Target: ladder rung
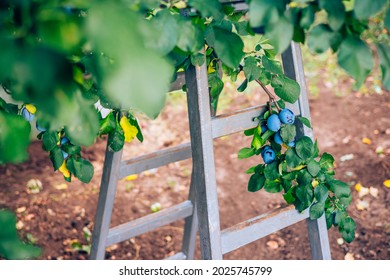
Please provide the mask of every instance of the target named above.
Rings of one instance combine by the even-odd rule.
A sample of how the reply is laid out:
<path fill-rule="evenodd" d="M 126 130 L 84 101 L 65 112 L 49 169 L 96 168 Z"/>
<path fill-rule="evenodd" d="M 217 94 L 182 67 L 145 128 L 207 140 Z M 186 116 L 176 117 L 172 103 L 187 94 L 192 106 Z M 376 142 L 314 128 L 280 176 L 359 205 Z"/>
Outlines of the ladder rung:
<path fill-rule="evenodd" d="M 172 147 L 161 150 L 145 155 L 124 161 L 122 161 L 120 169 L 119 178 L 123 178 L 129 175 L 141 173 L 141 172 L 162 166 L 170 163 L 179 161 L 184 160 L 190 158 L 192 154 L 191 149 L 190 143 L 185 143 Z"/>
<path fill-rule="evenodd" d="M 235 133 L 251 128 L 255 127 L 259 122 L 252 120 L 257 117 L 263 113 L 266 109 L 266 105 L 260 105 L 262 106 L 257 106 L 240 110 L 235 111 L 230 113 L 220 115 L 212 119 L 212 130 L 213 138 L 216 138 Z"/>
<path fill-rule="evenodd" d="M 106 247 L 115 243 L 118 243 L 144 233 L 173 222 L 187 217 L 193 214 L 193 205 L 191 201 L 188 200 L 181 203 L 153 214 L 151 214 L 124 224 L 115 227 L 110 229 L 107 236 L 106 243 Z"/>
<path fill-rule="evenodd" d="M 309 217 L 309 210 L 307 209 L 301 213 L 296 210 L 293 205 L 286 206 L 288 207 L 279 208 L 235 225 L 222 231 L 221 233 L 222 253 L 225 254 L 277 231 L 287 227 L 305 219 Z"/>
<path fill-rule="evenodd" d="M 187 256 L 182 252 L 180 252 L 176 254 L 167 258 L 164 259 L 166 260 L 187 260 Z"/>
<path fill-rule="evenodd" d="M 189 142 L 161 150 L 145 155 L 124 161 L 121 164 L 119 178 L 123 178 L 129 175 L 136 174 L 171 163 L 187 159 L 191 157 L 191 147 Z M 266 108 L 264 105 L 262 106 L 258 106 L 236 111 L 231 113 L 220 115 L 212 119 L 212 128 L 213 138 L 217 138 L 245 130 L 253 127 L 257 125 L 257 121 L 253 121 L 254 118 L 259 116 Z"/>

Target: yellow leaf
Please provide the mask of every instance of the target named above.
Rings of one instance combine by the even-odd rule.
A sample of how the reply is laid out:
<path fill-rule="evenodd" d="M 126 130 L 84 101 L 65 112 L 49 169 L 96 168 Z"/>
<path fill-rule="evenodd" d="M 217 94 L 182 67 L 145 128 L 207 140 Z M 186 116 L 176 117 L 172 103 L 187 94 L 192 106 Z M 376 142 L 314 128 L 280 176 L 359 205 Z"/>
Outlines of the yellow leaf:
<path fill-rule="evenodd" d="M 120 125 L 122 128 L 124 132 L 125 140 L 126 142 L 130 142 L 135 138 L 138 133 L 138 130 L 135 126 L 131 125 L 127 117 L 123 116 L 120 121 Z"/>
<path fill-rule="evenodd" d="M 359 192 L 360 192 L 363 186 L 359 183 L 358 182 L 355 186 L 355 190 Z"/>
<path fill-rule="evenodd" d="M 362 141 L 363 143 L 368 145 L 372 144 L 372 141 L 368 138 L 363 138 Z"/>
<path fill-rule="evenodd" d="M 127 180 L 125 181 L 130 181 L 134 180 L 138 178 L 138 175 L 136 174 L 132 174 L 134 175 L 130 175 L 125 178 Z"/>
<path fill-rule="evenodd" d="M 31 104 L 27 104 L 26 106 L 25 104 L 25 107 L 30 113 L 35 114 L 37 109 L 36 108 L 35 106 Z"/>
<path fill-rule="evenodd" d="M 313 188 L 316 188 L 318 185 L 319 184 L 318 180 L 313 180 L 311 184 Z"/>
<path fill-rule="evenodd" d="M 58 170 L 65 176 L 63 177 L 69 178 L 71 176 L 70 172 L 67 168 L 66 166 L 66 162 L 65 160 Z"/>
<path fill-rule="evenodd" d="M 390 188 L 390 180 L 385 180 L 383 184 L 385 184 L 383 185 L 387 187 Z"/>
<path fill-rule="evenodd" d="M 213 63 L 210 63 L 208 67 L 208 72 L 207 70 L 208 74 L 210 74 L 216 71 L 213 67 L 213 64 L 212 66 Z"/>
<path fill-rule="evenodd" d="M 297 171 L 302 169 L 306 167 L 306 165 L 300 165 L 292 169 L 293 171 Z"/>

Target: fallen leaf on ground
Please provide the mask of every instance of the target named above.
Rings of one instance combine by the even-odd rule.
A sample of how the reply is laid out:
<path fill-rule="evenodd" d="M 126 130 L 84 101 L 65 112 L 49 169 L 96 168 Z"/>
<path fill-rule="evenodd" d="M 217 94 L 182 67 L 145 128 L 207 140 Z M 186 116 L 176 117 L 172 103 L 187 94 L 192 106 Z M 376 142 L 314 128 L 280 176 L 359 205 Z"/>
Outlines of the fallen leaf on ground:
<path fill-rule="evenodd" d="M 20 207 L 16 209 L 17 214 L 18 213 L 22 213 L 26 211 L 26 207 L 24 206 L 22 207 Z"/>
<path fill-rule="evenodd" d="M 354 255 L 353 254 L 348 252 L 344 257 L 345 260 L 354 260 Z"/>
<path fill-rule="evenodd" d="M 130 181 L 134 180 L 138 178 L 138 175 L 137 174 L 133 174 L 133 175 L 126 176 L 125 180 L 126 178 L 126 181 Z"/>
<path fill-rule="evenodd" d="M 32 194 L 36 194 L 43 190 L 42 182 L 40 180 L 36 179 L 30 179 L 27 183 L 26 188 L 27 186 L 27 193 Z"/>
<path fill-rule="evenodd" d="M 23 229 L 24 225 L 25 224 L 21 221 L 18 221 L 16 224 L 16 229 L 19 230 Z"/>
<path fill-rule="evenodd" d="M 268 241 L 266 244 L 269 248 L 273 249 L 277 249 L 279 246 L 279 245 L 276 241 L 270 240 L 272 241 Z"/>
<path fill-rule="evenodd" d="M 367 138 L 363 138 L 362 141 L 364 144 L 371 145 L 372 143 L 371 139 Z"/>
<path fill-rule="evenodd" d="M 361 211 L 368 209 L 369 205 L 370 204 L 366 201 L 360 200 L 358 200 L 356 204 L 356 208 Z"/>
<path fill-rule="evenodd" d="M 66 183 L 62 183 L 54 186 L 57 190 L 64 190 L 68 188 L 68 185 Z"/>
<path fill-rule="evenodd" d="M 390 188 L 390 180 L 385 180 L 383 184 L 385 184 L 383 185 L 387 187 Z"/>
<path fill-rule="evenodd" d="M 338 245 L 343 245 L 344 243 L 344 239 L 342 238 L 338 238 L 337 241 Z"/>
<path fill-rule="evenodd" d="M 355 190 L 359 192 L 360 192 L 363 187 L 360 183 L 357 183 L 355 186 Z"/>
<path fill-rule="evenodd" d="M 344 155 L 340 157 L 340 161 L 344 162 L 345 161 L 351 160 L 355 157 L 354 156 L 353 154 L 348 154 Z"/>
<path fill-rule="evenodd" d="M 370 195 L 371 195 L 376 198 L 378 197 L 379 191 L 378 189 L 374 187 L 370 187 L 369 190 Z"/>

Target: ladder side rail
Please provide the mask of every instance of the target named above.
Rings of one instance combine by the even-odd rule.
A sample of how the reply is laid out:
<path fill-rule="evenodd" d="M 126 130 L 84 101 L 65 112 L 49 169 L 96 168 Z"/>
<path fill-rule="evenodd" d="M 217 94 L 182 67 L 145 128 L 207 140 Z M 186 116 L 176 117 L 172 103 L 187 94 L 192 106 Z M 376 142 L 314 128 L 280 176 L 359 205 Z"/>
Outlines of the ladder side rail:
<path fill-rule="evenodd" d="M 310 119 L 310 112 L 303 65 L 301 50 L 299 44 L 292 42 L 287 50 L 282 55 L 284 71 L 287 76 L 297 81 L 300 85 L 301 89 L 301 93 L 297 103 L 293 104 L 293 110 L 294 106 L 298 106 L 298 109 L 301 116 Z M 310 244 L 313 259 L 331 259 L 331 255 L 326 224 L 325 215 L 316 220 L 307 219 L 307 225 Z M 313 139 L 313 131 L 309 128 L 300 126 L 298 130 L 298 137 L 304 135 L 305 135 Z"/>

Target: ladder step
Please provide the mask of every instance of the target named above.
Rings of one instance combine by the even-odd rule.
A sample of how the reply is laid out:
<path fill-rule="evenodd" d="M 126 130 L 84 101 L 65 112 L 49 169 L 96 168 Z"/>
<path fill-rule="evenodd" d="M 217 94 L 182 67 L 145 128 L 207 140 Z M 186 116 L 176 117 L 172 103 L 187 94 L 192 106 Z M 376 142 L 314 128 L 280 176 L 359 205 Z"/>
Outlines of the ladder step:
<path fill-rule="evenodd" d="M 191 201 L 188 200 L 181 203 L 171 207 L 149 215 L 143 217 L 121 225 L 115 227 L 110 229 L 109 230 L 106 241 L 106 247 L 111 245 L 117 243 L 121 242 L 136 236 L 181 219 L 183 219 L 193 214 L 193 205 Z"/>
<path fill-rule="evenodd" d="M 182 252 L 180 252 L 176 254 L 167 258 L 164 259 L 166 260 L 187 260 L 187 256 Z"/>
<path fill-rule="evenodd" d="M 263 214 L 235 225 L 222 231 L 221 233 L 222 253 L 225 254 L 241 247 L 266 236 L 308 218 L 309 216 L 309 209 L 307 209 L 301 213 L 296 210 L 293 205 L 290 205 L 285 207 L 276 209 L 265 214 Z"/>
<path fill-rule="evenodd" d="M 263 113 L 267 108 L 265 104 L 260 106 L 256 106 L 224 114 L 217 116 L 212 119 L 212 132 L 213 138 L 217 138 L 249 129 L 254 127 L 258 125 L 258 120 L 253 120 L 257 117 Z"/>
<path fill-rule="evenodd" d="M 170 163 L 184 160 L 190 158 L 192 155 L 190 143 L 186 143 L 161 150 L 145 155 L 124 161 L 122 161 L 119 174 L 120 179 L 129 175 L 141 173 L 141 172 L 169 164 Z M 225 114 L 220 115 L 212 119 L 212 130 L 213 138 L 217 138 L 242 131 L 253 127 L 257 125 L 257 121 L 252 120 L 266 110 L 266 106 L 257 106 Z"/>
<path fill-rule="evenodd" d="M 190 143 L 185 143 L 172 147 L 161 150 L 145 155 L 127 160 L 121 162 L 121 165 L 119 173 L 119 178 L 123 178 L 129 175 L 141 173 L 141 172 L 163 166 L 173 162 L 181 161 L 190 158 L 192 154 L 191 149 Z"/>

